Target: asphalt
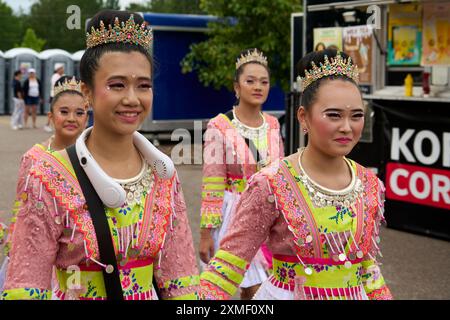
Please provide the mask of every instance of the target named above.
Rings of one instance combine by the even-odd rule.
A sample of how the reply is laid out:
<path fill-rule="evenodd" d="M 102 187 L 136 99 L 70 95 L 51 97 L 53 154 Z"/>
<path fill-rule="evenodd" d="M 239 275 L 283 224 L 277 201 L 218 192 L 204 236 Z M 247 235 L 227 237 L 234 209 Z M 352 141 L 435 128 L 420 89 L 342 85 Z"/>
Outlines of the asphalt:
<path fill-rule="evenodd" d="M 381 270 L 386 281 L 396 299 L 407 300 L 425 299 L 450 300 L 450 242 L 382 227 L 381 232 L 381 249 L 383 256 Z M 9 124 L 10 116 L 0 116 L 0 221 L 9 221 L 10 213 L 15 193 L 15 189 L 20 158 L 23 153 L 35 143 L 43 141 L 48 138 L 50 134 L 43 131 L 42 127 L 46 123 L 46 118 L 42 116 L 38 117 L 38 129 L 27 129 L 16 131 L 11 130 Z M 202 169 L 201 165 L 181 165 L 177 167 L 188 209 L 188 214 L 194 239 L 195 247 L 198 248 L 199 240 L 200 200 L 201 194 L 200 190 Z M 163 144 L 159 147 L 165 151 L 170 150 L 171 146 Z M 0 255 L 0 262 L 4 259 Z"/>

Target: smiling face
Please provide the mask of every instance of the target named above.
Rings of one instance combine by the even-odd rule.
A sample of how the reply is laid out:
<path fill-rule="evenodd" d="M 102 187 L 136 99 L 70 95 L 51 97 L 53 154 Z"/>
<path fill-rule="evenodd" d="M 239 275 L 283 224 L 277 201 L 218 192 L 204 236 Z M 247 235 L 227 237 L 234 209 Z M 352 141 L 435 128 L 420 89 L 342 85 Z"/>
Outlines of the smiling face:
<path fill-rule="evenodd" d="M 241 101 L 247 104 L 252 105 L 259 106 L 263 104 L 267 99 L 269 93 L 270 85 L 269 74 L 266 68 L 262 65 L 255 63 L 249 63 L 244 65 L 242 74 L 238 77 L 238 82 L 234 84 L 234 88 L 236 93 L 239 97 Z"/>
<path fill-rule="evenodd" d="M 80 94 L 62 93 L 53 104 L 52 111 L 48 113 L 49 120 L 52 122 L 55 129 L 55 135 L 60 136 L 64 141 L 70 140 L 74 140 L 79 136 L 86 126 L 87 118 L 87 112 L 84 99 Z"/>
<path fill-rule="evenodd" d="M 93 79 L 94 87 L 91 88 L 83 84 L 82 88 L 85 95 L 92 104 L 94 113 L 94 126 L 110 133 L 122 135 L 130 135 L 139 128 L 150 112 L 153 98 L 152 83 L 151 79 L 152 71 L 150 63 L 146 57 L 140 52 L 133 51 L 131 52 L 107 52 L 102 55 L 98 63 L 98 67 Z"/>
<path fill-rule="evenodd" d="M 364 125 L 364 109 L 361 95 L 357 87 L 352 83 L 348 81 L 336 80 L 329 80 L 322 83 L 317 91 L 315 100 L 311 106 L 307 110 L 302 105 L 298 112 L 298 118 L 301 124 L 302 128 L 307 129 L 308 135 L 308 147 L 311 147 L 324 154 L 331 157 L 344 156 L 350 152 L 360 139 Z"/>

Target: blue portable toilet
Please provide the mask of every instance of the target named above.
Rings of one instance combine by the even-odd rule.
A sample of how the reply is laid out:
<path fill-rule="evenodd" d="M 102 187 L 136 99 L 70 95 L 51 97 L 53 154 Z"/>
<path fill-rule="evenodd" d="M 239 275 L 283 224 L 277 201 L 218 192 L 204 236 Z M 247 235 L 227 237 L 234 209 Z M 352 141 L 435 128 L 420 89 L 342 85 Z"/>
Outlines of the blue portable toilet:
<path fill-rule="evenodd" d="M 6 113 L 5 94 L 5 86 L 6 64 L 4 54 L 1 50 L 0 53 L 0 114 L 4 114 Z"/>
<path fill-rule="evenodd" d="M 229 111 L 236 100 L 232 87 L 233 83 L 229 83 L 229 90 L 224 89 L 216 90 L 211 87 L 206 87 L 199 81 L 196 73 L 182 74 L 180 63 L 189 51 L 192 44 L 203 41 L 207 39 L 208 22 L 216 21 L 218 17 L 203 15 L 145 13 L 143 15 L 145 20 L 153 30 L 153 46 L 152 51 L 155 59 L 154 82 L 154 94 L 153 107 L 149 116 L 143 124 L 141 131 L 146 132 L 172 131 L 178 128 L 193 129 L 195 120 L 201 120 L 204 128 L 207 121 L 219 113 Z M 273 87 L 270 92 L 268 101 L 264 104 L 264 110 L 284 112 L 285 106 L 284 94 L 279 87 Z"/>
<path fill-rule="evenodd" d="M 39 57 L 42 62 L 42 75 L 41 82 L 43 86 L 44 109 L 43 111 L 45 115 L 50 109 L 50 100 L 51 82 L 51 78 L 54 73 L 56 64 L 64 64 L 64 73 L 68 75 L 74 75 L 74 64 L 72 59 L 72 55 L 68 52 L 64 50 L 58 49 L 49 49 L 43 51 L 39 53 Z"/>
<path fill-rule="evenodd" d="M 80 50 L 72 54 L 72 60 L 74 64 L 74 75 L 78 78 L 80 78 L 80 67 L 79 69 L 81 59 L 85 51 L 86 50 Z"/>
<path fill-rule="evenodd" d="M 5 52 L 4 56 L 6 60 L 7 67 L 6 82 L 7 80 L 6 91 L 8 111 L 10 114 L 14 109 L 13 100 L 13 91 L 12 82 L 14 78 L 14 73 L 17 69 L 22 71 L 22 79 L 26 79 L 28 76 L 28 70 L 33 67 L 36 71 L 36 76 L 42 81 L 41 65 L 41 61 L 38 54 L 35 50 L 28 48 L 14 48 Z"/>

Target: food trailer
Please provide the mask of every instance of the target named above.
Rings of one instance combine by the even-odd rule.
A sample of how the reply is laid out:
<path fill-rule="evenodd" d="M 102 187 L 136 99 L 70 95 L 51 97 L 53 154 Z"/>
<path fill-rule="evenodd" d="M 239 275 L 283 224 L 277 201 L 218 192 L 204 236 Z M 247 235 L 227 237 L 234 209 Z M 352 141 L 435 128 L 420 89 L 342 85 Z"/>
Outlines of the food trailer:
<path fill-rule="evenodd" d="M 305 138 L 299 129 L 295 116 L 301 97 L 297 83 L 295 65 L 299 58 L 322 44 L 326 47 L 334 46 L 350 55 L 360 69 L 360 85 L 364 100 L 368 108 L 365 119 L 365 126 L 362 138 L 349 157 L 376 172 L 386 186 L 385 214 L 388 227 L 450 240 L 450 18 L 450 1 L 338 1 L 304 0 L 303 11 L 292 15 L 292 90 L 286 112 L 288 116 L 286 145 L 288 152 L 294 152 L 297 147 L 305 144 Z"/>

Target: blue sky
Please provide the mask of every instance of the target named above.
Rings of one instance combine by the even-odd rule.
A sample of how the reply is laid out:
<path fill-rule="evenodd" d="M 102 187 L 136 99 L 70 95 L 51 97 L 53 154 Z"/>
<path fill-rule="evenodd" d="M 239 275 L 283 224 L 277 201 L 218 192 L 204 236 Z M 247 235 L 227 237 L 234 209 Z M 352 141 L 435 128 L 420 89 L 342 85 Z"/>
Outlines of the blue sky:
<path fill-rule="evenodd" d="M 26 12 L 28 12 L 31 5 L 37 0 L 4 0 L 2 1 L 6 3 L 17 13 L 20 7 Z M 130 3 L 136 3 L 147 2 L 143 0 L 120 0 L 120 3 L 123 9 L 125 7 Z M 76 4 L 76 0 L 75 0 L 73 4 Z"/>

